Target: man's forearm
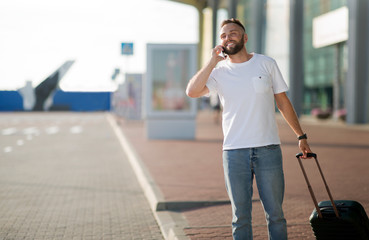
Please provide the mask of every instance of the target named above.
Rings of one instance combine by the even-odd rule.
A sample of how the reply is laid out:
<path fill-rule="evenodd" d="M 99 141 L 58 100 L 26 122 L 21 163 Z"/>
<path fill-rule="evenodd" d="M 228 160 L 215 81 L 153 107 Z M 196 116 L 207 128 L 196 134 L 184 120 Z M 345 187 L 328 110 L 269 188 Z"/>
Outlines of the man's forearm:
<path fill-rule="evenodd" d="M 301 126 L 299 122 L 299 120 L 293 107 L 287 96 L 280 95 L 280 97 L 281 98 L 277 99 L 277 105 L 283 117 L 294 132 L 297 135 L 295 136 L 300 136 L 304 134 L 304 133 Z"/>
<path fill-rule="evenodd" d="M 296 114 L 287 114 L 287 116 L 284 115 L 284 117 L 288 123 L 292 130 L 293 130 L 297 137 L 302 136 L 304 133 L 297 117 Z"/>
<path fill-rule="evenodd" d="M 217 64 L 210 61 L 209 61 L 207 65 L 204 67 L 192 77 L 187 86 L 186 93 L 189 97 L 195 98 L 200 97 L 205 94 L 207 93 L 206 84 L 209 77 L 213 69 L 216 65 Z"/>
<path fill-rule="evenodd" d="M 304 133 L 300 124 L 297 116 L 291 104 L 291 107 L 287 107 L 287 108 L 281 111 L 281 113 L 284 118 L 296 135 L 296 136 L 300 136 L 304 134 Z"/>
<path fill-rule="evenodd" d="M 291 103 L 285 93 L 281 93 L 276 95 L 275 96 L 276 102 L 279 110 L 286 121 L 291 128 L 293 130 L 297 137 L 302 136 L 304 133 L 301 126 L 299 122 L 299 120 Z M 299 139 L 298 144 L 300 149 L 303 154 L 303 158 L 307 158 L 307 153 L 312 151 L 311 150 L 307 141 L 306 137 L 303 139 Z"/>

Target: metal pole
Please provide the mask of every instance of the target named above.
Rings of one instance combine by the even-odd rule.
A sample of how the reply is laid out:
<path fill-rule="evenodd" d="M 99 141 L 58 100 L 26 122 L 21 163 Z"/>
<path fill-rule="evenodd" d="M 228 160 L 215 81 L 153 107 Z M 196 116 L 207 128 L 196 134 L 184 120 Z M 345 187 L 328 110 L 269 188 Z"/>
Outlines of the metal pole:
<path fill-rule="evenodd" d="M 338 43 L 334 45 L 335 49 L 335 75 L 333 83 L 333 116 L 334 120 L 338 120 L 338 112 L 341 107 L 340 105 L 341 93 L 341 66 L 340 62 L 341 56 L 341 49 L 342 43 Z"/>
<path fill-rule="evenodd" d="M 289 76 L 290 78 L 289 82 L 290 86 L 289 96 L 291 101 L 294 106 L 297 115 L 300 116 L 302 113 L 303 92 L 304 82 L 304 77 L 303 42 L 303 16 L 304 0 L 290 0 L 290 46 L 289 50 L 290 54 L 289 61 Z"/>

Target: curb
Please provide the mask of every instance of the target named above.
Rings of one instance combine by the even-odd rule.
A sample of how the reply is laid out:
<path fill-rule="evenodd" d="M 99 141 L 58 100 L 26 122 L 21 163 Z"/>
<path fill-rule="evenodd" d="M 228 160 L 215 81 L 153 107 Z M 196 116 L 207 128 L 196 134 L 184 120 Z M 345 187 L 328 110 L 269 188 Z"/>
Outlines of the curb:
<path fill-rule="evenodd" d="M 177 211 L 189 209 L 207 207 L 211 206 L 224 205 L 231 204 L 229 200 L 219 200 L 215 201 L 176 201 L 158 202 L 157 205 L 156 211 Z"/>
<path fill-rule="evenodd" d="M 179 206 L 170 202 L 165 202 L 163 195 L 151 176 L 148 170 L 139 157 L 121 130 L 111 113 L 107 113 L 106 118 L 113 130 L 122 148 L 126 154 L 141 187 L 148 201 L 153 214 L 157 221 L 163 235 L 166 240 L 189 240 L 190 238 L 186 236 L 183 230 L 185 228 L 189 225 L 180 213 L 164 211 L 167 210 L 173 210 L 173 206 Z M 180 202 L 185 206 L 184 202 Z"/>

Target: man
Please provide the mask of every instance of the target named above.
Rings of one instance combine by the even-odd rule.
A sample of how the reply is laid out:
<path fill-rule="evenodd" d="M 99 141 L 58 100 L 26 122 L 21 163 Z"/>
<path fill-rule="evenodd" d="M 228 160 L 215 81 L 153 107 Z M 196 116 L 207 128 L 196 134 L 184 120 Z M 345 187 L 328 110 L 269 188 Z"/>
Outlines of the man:
<path fill-rule="evenodd" d="M 282 115 L 297 136 L 299 146 L 306 159 L 307 153 L 311 151 L 307 142 L 307 138 L 300 125 L 295 112 L 286 94 L 288 87 L 284 81 L 276 63 L 272 58 L 255 53 L 248 53 L 245 46 L 248 39 L 245 29 L 241 22 L 233 18 L 222 22 L 220 31 L 221 45 L 216 46 L 212 51 L 211 60 L 189 81 L 186 91 L 187 95 L 194 98 L 207 96 L 211 93 L 217 93 L 223 106 L 223 165 L 227 191 L 231 201 L 233 218 L 232 222 L 233 238 L 237 240 L 252 240 L 251 213 L 252 206 L 253 180 L 255 175 L 261 202 L 264 208 L 266 218 L 268 225 L 269 239 L 278 240 L 287 239 L 286 221 L 283 214 L 282 207 L 284 192 L 284 180 L 280 142 L 275 117 L 275 110 L 274 99 Z M 225 55 L 220 55 L 223 51 Z"/>

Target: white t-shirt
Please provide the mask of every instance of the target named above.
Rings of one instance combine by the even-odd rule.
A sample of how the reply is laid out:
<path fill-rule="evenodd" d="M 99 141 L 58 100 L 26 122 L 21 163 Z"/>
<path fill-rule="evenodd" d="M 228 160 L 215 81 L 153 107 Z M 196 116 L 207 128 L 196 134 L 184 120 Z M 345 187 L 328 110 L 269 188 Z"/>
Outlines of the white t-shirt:
<path fill-rule="evenodd" d="M 288 88 L 274 59 L 266 56 L 254 53 L 252 58 L 248 61 L 243 63 L 232 63 L 228 60 L 224 61 L 213 70 L 208 80 L 206 85 L 211 93 L 214 92 L 218 93 L 221 102 L 223 106 L 223 120 L 222 124 L 224 137 L 223 150 L 227 150 L 245 148 L 265 146 L 273 144 L 280 144 L 277 125 L 275 118 L 275 111 L 274 94 L 285 92 Z"/>

